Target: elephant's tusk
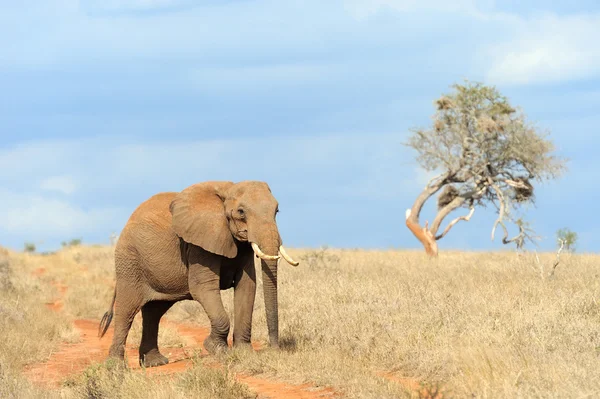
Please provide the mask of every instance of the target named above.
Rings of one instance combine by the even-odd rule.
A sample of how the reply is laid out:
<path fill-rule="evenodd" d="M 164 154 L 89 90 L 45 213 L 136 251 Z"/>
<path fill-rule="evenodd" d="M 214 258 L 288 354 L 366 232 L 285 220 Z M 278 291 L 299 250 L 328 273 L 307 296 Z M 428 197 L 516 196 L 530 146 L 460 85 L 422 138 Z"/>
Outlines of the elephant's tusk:
<path fill-rule="evenodd" d="M 279 248 L 279 251 L 285 260 L 290 264 L 294 266 L 298 266 L 299 264 L 299 262 L 294 260 L 285 250 L 282 244 Z"/>
<path fill-rule="evenodd" d="M 258 257 L 264 260 L 277 260 L 280 258 L 279 255 L 267 255 L 262 252 L 259 247 L 256 243 L 252 242 L 251 245 L 253 250 Z"/>

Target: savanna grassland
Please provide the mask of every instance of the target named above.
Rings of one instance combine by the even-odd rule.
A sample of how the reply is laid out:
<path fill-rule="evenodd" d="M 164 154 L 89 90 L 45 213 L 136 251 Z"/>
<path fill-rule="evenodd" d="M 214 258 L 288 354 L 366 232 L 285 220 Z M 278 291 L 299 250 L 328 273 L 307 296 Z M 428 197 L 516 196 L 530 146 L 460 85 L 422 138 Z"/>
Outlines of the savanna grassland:
<path fill-rule="evenodd" d="M 156 397 L 253 398 L 258 392 L 236 376 L 243 375 L 267 380 L 332 388 L 323 397 L 374 398 L 419 397 L 419 393 L 441 391 L 445 397 L 510 398 L 516 397 L 573 398 L 600 397 L 600 256 L 563 254 L 553 277 L 548 276 L 556 255 L 541 254 L 538 262 L 533 254 L 445 252 L 432 261 L 419 251 L 315 250 L 288 250 L 301 264 L 297 269 L 281 262 L 279 276 L 280 330 L 281 350 L 266 349 L 267 334 L 260 280 L 255 304 L 253 340 L 264 348 L 257 351 L 235 350 L 215 358 L 196 350 L 191 368 L 161 379 L 142 370 L 125 370 L 112 363 L 96 363 L 52 386 L 31 382 L 26 374 L 29 365 L 44 362 L 63 347 L 83 340 L 73 321 L 84 319 L 99 320 L 111 301 L 114 278 L 112 247 L 75 246 L 47 256 L 7 251 L 0 253 L 0 261 L 9 265 L 0 277 L 7 284 L 0 293 L 0 398 Z M 208 320 L 199 304 L 186 300 L 175 305 L 165 316 L 168 322 L 208 326 Z M 163 352 L 191 345 L 189 338 L 180 336 L 177 329 L 165 324 L 158 338 Z M 141 323 L 138 315 L 128 342 L 139 344 Z M 223 291 L 224 304 L 233 316 L 233 292 Z M 259 398 L 269 396 L 258 391 Z"/>

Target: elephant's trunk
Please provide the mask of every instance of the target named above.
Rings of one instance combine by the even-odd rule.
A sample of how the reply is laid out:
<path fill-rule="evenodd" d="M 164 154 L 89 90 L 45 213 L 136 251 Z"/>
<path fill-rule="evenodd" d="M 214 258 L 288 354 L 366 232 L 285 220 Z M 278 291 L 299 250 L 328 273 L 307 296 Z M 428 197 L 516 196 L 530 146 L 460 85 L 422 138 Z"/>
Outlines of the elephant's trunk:
<path fill-rule="evenodd" d="M 261 260 L 262 272 L 262 277 L 264 293 L 264 299 L 266 314 L 266 318 L 269 336 L 270 346 L 275 348 L 279 346 L 278 311 L 277 272 L 277 260 L 268 260 L 270 261 Z M 268 251 L 272 253 L 277 253 L 272 251 Z"/>
<path fill-rule="evenodd" d="M 281 241 L 276 224 L 266 223 L 255 229 L 249 229 L 249 240 L 256 255 L 261 259 L 262 277 L 267 326 L 269 335 L 270 346 L 274 347 L 278 347 L 279 343 L 278 336 L 279 331 L 278 314 L 278 300 L 277 273 L 279 253 L 279 249 Z"/>

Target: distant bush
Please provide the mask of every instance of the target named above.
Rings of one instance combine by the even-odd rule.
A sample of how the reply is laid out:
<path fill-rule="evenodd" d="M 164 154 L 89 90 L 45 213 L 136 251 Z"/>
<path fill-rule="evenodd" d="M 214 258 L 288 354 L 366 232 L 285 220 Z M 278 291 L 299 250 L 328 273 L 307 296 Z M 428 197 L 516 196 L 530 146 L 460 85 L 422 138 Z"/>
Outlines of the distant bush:
<path fill-rule="evenodd" d="M 338 255 L 334 254 L 329 251 L 327 246 L 323 246 L 319 249 L 310 251 L 303 255 L 301 255 L 299 259 L 307 263 L 309 267 L 323 266 L 328 263 L 339 263 L 340 259 Z"/>
<path fill-rule="evenodd" d="M 82 244 L 82 239 L 78 238 L 77 239 L 73 239 L 67 242 L 65 241 L 64 241 L 60 244 L 64 247 L 71 247 L 78 246 Z"/>
<path fill-rule="evenodd" d="M 30 242 L 26 242 L 24 245 L 24 252 L 33 253 L 36 251 L 36 246 L 35 244 Z"/>
<path fill-rule="evenodd" d="M 557 231 L 558 246 L 560 246 L 562 241 L 564 244 L 564 249 L 571 252 L 574 252 L 578 237 L 577 233 L 574 232 L 567 228 L 562 228 Z"/>

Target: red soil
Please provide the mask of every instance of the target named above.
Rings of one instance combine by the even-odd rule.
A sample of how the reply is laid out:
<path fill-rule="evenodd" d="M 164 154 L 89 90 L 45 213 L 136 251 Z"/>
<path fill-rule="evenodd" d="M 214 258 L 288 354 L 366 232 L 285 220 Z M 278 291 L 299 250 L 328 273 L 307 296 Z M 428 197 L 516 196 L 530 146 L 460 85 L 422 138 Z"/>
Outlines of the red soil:
<path fill-rule="evenodd" d="M 101 362 L 106 359 L 112 338 L 113 331 L 111 327 L 101 340 L 97 336 L 99 320 L 82 320 L 74 320 L 74 327 L 80 332 L 80 342 L 71 344 L 65 343 L 43 363 L 29 365 L 23 372 L 33 382 L 50 388 L 57 387 L 68 377 L 80 373 L 91 364 Z M 187 324 L 176 323 L 166 320 L 160 324 L 175 328 L 182 337 L 190 337 L 194 343 L 191 347 L 183 348 L 161 348 L 162 353 L 169 358 L 169 364 L 163 366 L 145 369 L 146 374 L 167 375 L 184 371 L 192 367 L 192 352 L 200 350 L 202 341 L 209 335 L 209 329 L 205 327 Z M 305 399 L 340 396 L 330 388 L 317 388 L 309 384 L 295 385 L 237 373 L 236 379 L 258 394 L 259 398 L 276 398 Z M 126 349 L 126 355 L 129 366 L 132 370 L 142 371 L 138 363 L 138 346 L 127 344 Z M 61 311 L 63 307 L 63 301 L 59 298 L 55 301 L 45 305 L 55 311 Z M 57 282 L 52 282 L 62 297 L 69 287 Z M 33 275 L 40 276 L 45 274 L 46 270 L 41 268 L 35 271 Z M 255 350 L 261 350 L 258 343 L 251 344 Z M 204 356 L 208 356 L 204 350 Z"/>
<path fill-rule="evenodd" d="M 416 379 L 408 377 L 404 377 L 398 376 L 392 372 L 380 372 L 379 375 L 388 380 L 397 383 L 402 386 L 407 390 L 418 393 L 419 398 L 428 399 L 442 399 L 443 395 L 439 388 L 435 388 L 424 386 Z"/>

